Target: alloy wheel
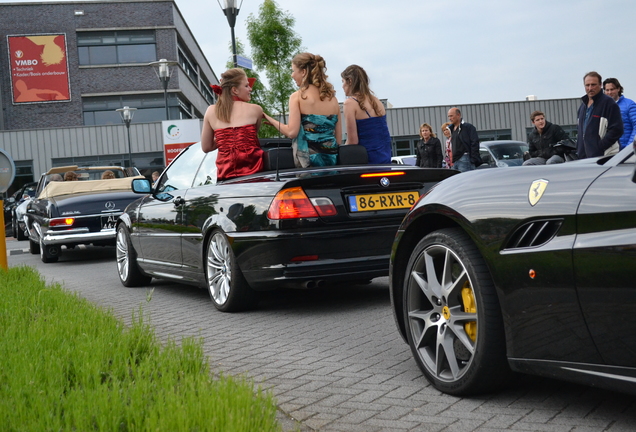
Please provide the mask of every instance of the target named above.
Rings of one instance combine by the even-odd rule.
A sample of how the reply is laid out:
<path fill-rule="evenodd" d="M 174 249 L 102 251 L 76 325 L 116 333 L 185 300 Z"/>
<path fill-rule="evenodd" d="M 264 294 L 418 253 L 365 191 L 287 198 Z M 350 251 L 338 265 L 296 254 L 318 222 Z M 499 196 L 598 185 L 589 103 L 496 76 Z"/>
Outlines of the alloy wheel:
<path fill-rule="evenodd" d="M 436 244 L 424 249 L 413 263 L 409 284 L 411 284 L 407 300 L 409 327 L 415 350 L 422 363 L 429 373 L 440 381 L 453 382 L 458 380 L 469 370 L 476 349 L 478 325 L 478 316 L 472 282 L 464 265 L 455 253 L 445 245 Z"/>

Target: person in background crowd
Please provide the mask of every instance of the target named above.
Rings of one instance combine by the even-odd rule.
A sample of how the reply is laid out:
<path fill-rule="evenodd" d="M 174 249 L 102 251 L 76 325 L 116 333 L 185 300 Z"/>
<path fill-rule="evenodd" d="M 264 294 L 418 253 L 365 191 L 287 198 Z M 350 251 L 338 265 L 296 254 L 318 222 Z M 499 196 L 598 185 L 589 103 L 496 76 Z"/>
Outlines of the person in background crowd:
<path fill-rule="evenodd" d="M 218 96 L 217 103 L 206 110 L 201 137 L 201 148 L 205 153 L 218 149 L 216 162 L 219 180 L 227 179 L 255 173 L 261 171 L 263 163 L 262 158 L 263 153 L 257 136 L 263 116 L 263 110 L 259 105 L 247 103 L 251 100 L 251 87 L 245 72 L 239 68 L 233 68 L 228 70 L 221 75 L 221 86 L 213 85 L 213 90 Z"/>
<path fill-rule="evenodd" d="M 619 107 L 610 96 L 603 94 L 601 85 L 602 81 L 601 75 L 593 71 L 587 73 L 584 77 L 584 85 L 586 93 L 581 99 L 582 103 L 578 111 L 578 119 L 577 154 L 580 159 L 603 156 L 616 153 L 619 149 L 618 139 L 623 135 L 623 124 Z"/>
<path fill-rule="evenodd" d="M 448 118 L 450 123 L 449 128 L 451 132 L 451 145 L 453 168 L 463 172 L 473 170 L 482 163 L 479 151 L 479 142 L 476 128 L 471 124 L 463 120 L 461 116 L 461 111 L 455 107 L 448 110 Z"/>
<path fill-rule="evenodd" d="M 64 181 L 77 181 L 78 179 L 78 175 L 73 171 L 67 171 L 64 175 Z"/>
<path fill-rule="evenodd" d="M 157 171 L 153 171 L 151 175 L 152 179 L 152 184 L 154 185 L 158 179 L 160 175 L 161 174 Z"/>
<path fill-rule="evenodd" d="M 603 87 L 605 94 L 612 98 L 618 105 L 621 112 L 624 130 L 623 134 L 619 140 L 620 149 L 622 149 L 633 142 L 636 135 L 636 103 L 632 100 L 624 97 L 623 92 L 624 90 L 617 78 L 609 78 L 603 81 Z"/>
<path fill-rule="evenodd" d="M 452 158 L 451 139 L 451 133 L 449 128 L 450 122 L 445 122 L 441 127 L 442 133 L 445 137 L 445 141 L 443 145 L 443 158 L 442 167 L 447 169 L 453 168 Z"/>
<path fill-rule="evenodd" d="M 346 145 L 359 144 L 366 148 L 369 164 L 390 164 L 392 151 L 391 139 L 386 120 L 386 112 L 383 105 L 370 89 L 368 76 L 363 68 L 357 65 L 350 65 L 341 73 L 342 81 L 342 87 L 347 98 L 344 103 L 344 115 L 347 133 Z"/>
<path fill-rule="evenodd" d="M 534 128 L 528 136 L 529 152 L 531 158 L 525 161 L 522 165 L 540 165 L 562 163 L 566 160 L 559 155 L 552 145 L 569 137 L 560 126 L 546 121 L 544 113 L 538 110 L 529 115 Z"/>
<path fill-rule="evenodd" d="M 416 166 L 427 168 L 441 168 L 443 159 L 442 154 L 442 147 L 440 141 L 432 131 L 432 128 L 429 124 L 425 123 L 420 126 L 420 139 L 416 146 Z"/>
<path fill-rule="evenodd" d="M 292 72 L 291 76 L 299 89 L 290 96 L 289 103 L 289 123 L 285 124 L 265 114 L 266 120 L 280 132 L 293 140 L 292 145 L 296 167 L 321 166 L 328 166 L 335 165 L 337 161 L 338 149 L 342 139 L 339 104 L 335 96 L 335 88 L 327 81 L 326 68 L 326 63 L 322 56 L 309 53 L 299 53 L 292 60 Z"/>

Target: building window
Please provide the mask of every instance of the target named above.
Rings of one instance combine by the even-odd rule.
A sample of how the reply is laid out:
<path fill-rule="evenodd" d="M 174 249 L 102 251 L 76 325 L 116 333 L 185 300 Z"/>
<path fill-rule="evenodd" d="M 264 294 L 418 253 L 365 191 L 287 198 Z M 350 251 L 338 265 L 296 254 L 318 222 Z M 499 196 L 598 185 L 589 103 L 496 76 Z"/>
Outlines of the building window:
<path fill-rule="evenodd" d="M 144 123 L 161 121 L 166 120 L 166 113 L 163 95 L 158 94 L 152 95 L 136 95 L 97 97 L 83 98 L 83 111 L 84 125 L 89 126 L 113 124 L 122 124 L 121 115 L 115 110 L 124 106 L 128 106 L 136 109 L 132 122 L 135 123 Z M 168 103 L 170 115 L 170 119 L 189 119 L 193 117 L 188 103 L 183 101 L 181 97 L 174 94 L 168 93 Z"/>
<path fill-rule="evenodd" d="M 577 125 L 564 125 L 566 126 L 561 126 L 561 127 L 568 136 L 569 138 L 576 139 L 578 134 Z M 530 136 L 528 135 L 535 129 L 533 125 L 532 127 L 527 127 L 526 130 L 526 136 Z"/>
<path fill-rule="evenodd" d="M 504 129 L 500 130 L 490 130 L 478 131 L 478 138 L 480 142 L 488 141 L 503 140 L 512 140 L 512 133 L 511 129 Z"/>
<path fill-rule="evenodd" d="M 392 145 L 393 149 L 393 156 L 403 156 L 415 154 L 415 149 L 417 142 L 419 138 L 416 135 L 411 137 L 400 137 L 400 139 L 394 140 Z"/>
<path fill-rule="evenodd" d="M 216 100 L 213 92 L 210 86 L 211 82 L 201 73 L 198 65 L 191 55 L 190 56 L 180 42 L 178 45 L 178 62 L 185 73 L 195 85 L 209 104 L 214 104 Z"/>
<path fill-rule="evenodd" d="M 111 31 L 89 32 L 78 32 L 77 37 L 79 65 L 94 65 L 140 63 L 147 63 L 157 60 L 156 49 L 155 32 L 151 30 L 145 30 L 141 31 Z"/>

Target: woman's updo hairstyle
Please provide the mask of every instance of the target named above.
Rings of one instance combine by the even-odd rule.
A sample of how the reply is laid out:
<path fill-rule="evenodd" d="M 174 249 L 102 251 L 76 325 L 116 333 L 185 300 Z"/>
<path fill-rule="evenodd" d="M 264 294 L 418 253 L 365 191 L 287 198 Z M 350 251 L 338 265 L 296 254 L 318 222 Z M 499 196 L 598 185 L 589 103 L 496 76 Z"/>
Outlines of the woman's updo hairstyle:
<path fill-rule="evenodd" d="M 243 81 L 247 76 L 244 70 L 239 68 L 232 68 L 221 74 L 221 80 L 220 82 L 222 91 L 218 98 L 216 105 L 216 116 L 222 121 L 226 123 L 230 122 L 233 105 L 232 90 L 233 87 L 239 87 Z"/>
<path fill-rule="evenodd" d="M 335 90 L 332 84 L 327 81 L 328 76 L 326 74 L 326 63 L 322 56 L 309 53 L 299 53 L 293 58 L 292 62 L 298 69 L 307 71 L 307 72 L 300 86 L 301 95 L 304 90 L 307 89 L 310 84 L 315 86 L 319 89 L 320 99 L 324 100 L 325 98 L 330 99 L 335 96 Z"/>

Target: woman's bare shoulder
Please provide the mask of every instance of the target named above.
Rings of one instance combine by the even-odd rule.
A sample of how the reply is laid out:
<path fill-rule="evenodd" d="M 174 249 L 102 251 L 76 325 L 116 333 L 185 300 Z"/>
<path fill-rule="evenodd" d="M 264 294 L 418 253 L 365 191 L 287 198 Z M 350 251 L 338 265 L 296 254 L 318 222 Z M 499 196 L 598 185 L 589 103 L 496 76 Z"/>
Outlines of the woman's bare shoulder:
<path fill-rule="evenodd" d="M 262 107 L 259 105 L 255 103 L 249 103 L 247 105 L 251 111 L 259 113 L 262 113 L 263 111 Z"/>

